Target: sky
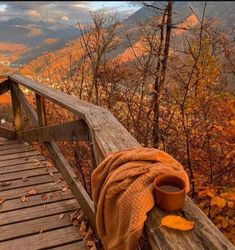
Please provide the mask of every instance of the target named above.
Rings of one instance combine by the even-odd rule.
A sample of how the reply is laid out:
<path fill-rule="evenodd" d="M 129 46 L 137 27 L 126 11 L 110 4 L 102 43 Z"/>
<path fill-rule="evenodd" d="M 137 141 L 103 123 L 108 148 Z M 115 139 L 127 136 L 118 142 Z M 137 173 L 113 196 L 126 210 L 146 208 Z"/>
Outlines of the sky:
<path fill-rule="evenodd" d="M 0 1 L 0 20 L 7 20 L 13 18 L 23 18 L 35 20 L 42 20 L 52 22 L 60 22 L 70 24 L 76 23 L 77 21 L 84 22 L 89 21 L 89 12 L 97 11 L 101 10 L 107 12 L 117 12 L 120 18 L 124 18 L 133 13 L 141 7 L 128 1 Z"/>

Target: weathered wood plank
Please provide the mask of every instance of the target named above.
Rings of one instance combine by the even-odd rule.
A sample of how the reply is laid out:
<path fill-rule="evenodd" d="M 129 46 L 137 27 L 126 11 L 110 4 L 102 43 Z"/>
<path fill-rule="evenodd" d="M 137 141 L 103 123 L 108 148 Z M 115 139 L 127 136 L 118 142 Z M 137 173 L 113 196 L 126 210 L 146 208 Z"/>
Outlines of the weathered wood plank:
<path fill-rule="evenodd" d="M 38 124 L 38 118 L 33 108 L 29 103 L 25 96 L 21 90 L 17 85 L 12 82 L 12 86 L 11 84 L 14 93 L 19 102 L 21 103 L 24 110 L 25 110 L 26 114 L 30 119 L 33 124 L 36 125 Z"/>
<path fill-rule="evenodd" d="M 88 249 L 87 246 L 86 241 L 79 241 L 81 242 L 76 242 L 69 244 L 64 245 L 62 246 L 50 248 L 50 250 L 77 250 L 84 249 Z"/>
<path fill-rule="evenodd" d="M 8 129 L 4 127 L 0 126 L 0 136 L 5 138 L 7 139 L 11 139 L 9 140 L 14 139 L 16 138 L 16 134 L 14 130 Z"/>
<path fill-rule="evenodd" d="M 192 201 L 189 197 L 186 197 L 186 202 L 182 212 L 174 213 L 182 216 L 190 220 L 195 221 L 195 225 L 194 229 L 186 232 L 168 229 L 163 227 L 159 227 L 162 216 L 168 215 L 168 213 L 160 209 L 154 208 L 149 215 L 146 224 L 146 228 L 149 236 L 149 240 L 153 249 L 176 249 L 176 242 L 177 244 L 177 249 L 182 250 L 188 249 L 188 248 L 196 250 L 206 250 L 215 249 L 219 250 L 226 249 L 235 249 L 233 245 L 206 216 Z"/>
<path fill-rule="evenodd" d="M 0 143 L 0 152 L 3 150 L 12 149 L 19 148 L 23 146 L 26 146 L 26 144 L 22 143 L 14 143 L 10 144 L 2 145 Z"/>
<path fill-rule="evenodd" d="M 52 142 L 46 142 L 45 145 L 50 154 L 55 162 L 57 167 L 62 175 L 64 179 L 69 186 L 74 196 L 78 201 L 83 210 L 86 214 L 93 228 L 97 228 L 95 226 L 95 215 L 94 206 L 93 202 L 87 193 L 83 186 L 67 161 L 64 157 L 56 143 Z"/>
<path fill-rule="evenodd" d="M 6 212 L 14 210 L 22 209 L 23 208 L 31 207 L 42 204 L 40 205 L 51 203 L 58 201 L 61 201 L 70 199 L 74 198 L 70 190 L 66 190 L 66 192 L 62 192 L 60 189 L 59 191 L 49 192 L 48 193 L 46 192 L 42 194 L 32 195 L 33 196 L 30 195 L 26 196 L 28 200 L 25 202 L 21 202 L 23 201 L 19 198 L 12 199 L 10 200 L 6 200 L 2 205 L 0 211 L 0 213 Z M 43 194 L 43 198 L 42 200 L 42 196 Z M 20 215 L 20 210 L 19 213 Z"/>
<path fill-rule="evenodd" d="M 22 237 L 35 234 L 39 234 L 39 233 L 42 229 L 44 233 L 49 230 L 71 226 L 72 224 L 70 217 L 71 212 L 66 212 L 63 219 L 59 219 L 59 215 L 58 214 L 47 217 L 43 217 L 38 219 L 29 220 L 29 221 L 20 222 L 3 226 L 1 228 L 0 241 L 8 240 L 20 237 Z"/>
<path fill-rule="evenodd" d="M 22 114 L 21 105 L 17 98 L 17 95 L 16 97 L 15 93 L 11 87 L 11 94 L 12 104 L 13 112 L 14 122 L 15 130 L 18 131 L 22 130 L 23 126 L 23 118 Z"/>
<path fill-rule="evenodd" d="M 45 100 L 42 96 L 36 94 L 36 105 L 37 109 L 38 121 L 38 126 L 46 126 L 47 122 L 46 117 Z"/>
<path fill-rule="evenodd" d="M 34 149 L 30 146 L 20 146 L 22 147 L 14 148 L 12 150 L 12 148 L 1 150 L 0 148 L 0 156 L 13 154 L 18 153 L 26 152 L 29 151 L 33 151 Z"/>
<path fill-rule="evenodd" d="M 20 131 L 16 134 L 20 139 L 31 142 L 40 142 L 61 141 L 71 141 L 75 140 L 82 141 L 88 141 L 88 128 L 84 121 L 80 120 L 76 120 L 78 121 L 74 121 L 62 124 L 48 126 L 31 129 L 27 130 Z"/>
<path fill-rule="evenodd" d="M 0 142 L 0 146 L 4 145 L 19 144 L 24 144 L 19 142 L 20 141 L 14 140 L 7 140 L 6 138 L 2 138 L 1 136 Z"/>
<path fill-rule="evenodd" d="M 40 205 L 32 207 L 27 208 L 23 208 L 19 210 L 15 210 L 7 212 L 0 213 L 0 226 L 1 226 L 22 221 L 33 219 L 47 216 L 66 212 L 73 211 L 79 208 L 79 206 L 76 200 L 77 199 L 69 199 L 71 200 L 60 201 L 47 204 L 46 207 L 44 205 Z"/>
<path fill-rule="evenodd" d="M 34 156 L 39 155 L 41 154 L 37 151 L 29 151 L 25 152 L 13 154 L 0 156 L 0 161 L 8 161 L 14 159 L 22 158 L 26 158 L 30 156 Z"/>
<path fill-rule="evenodd" d="M 71 243 L 75 241 L 80 240 L 82 239 L 79 233 L 79 231 L 77 227 L 71 226 L 69 227 L 63 228 L 47 232 L 26 237 L 24 237 L 13 240 L 0 243 L 0 249 L 15 250 L 16 245 L 18 249 L 46 249 L 51 247 L 58 246 L 68 243 Z"/>
<path fill-rule="evenodd" d="M 9 185 L 3 185 L 3 187 L 1 182 L 0 184 L 0 190 L 1 192 L 18 188 L 22 188 L 25 187 L 28 191 L 28 187 L 30 187 L 34 185 L 56 182 L 57 181 L 62 180 L 62 178 L 61 174 L 57 173 L 56 173 L 52 175 L 54 176 L 46 175 L 35 176 L 28 178 L 27 179 L 27 180 L 20 179 L 12 181 L 7 181 L 11 183 Z M 4 184 L 4 182 L 2 183 Z"/>
<path fill-rule="evenodd" d="M 55 191 L 62 190 L 63 186 L 62 183 L 56 183 L 51 182 L 53 183 L 38 184 L 26 187 L 22 187 L 15 189 L 5 191 L 1 191 L 1 197 L 2 199 L 7 200 L 16 198 L 20 198 L 23 196 L 27 196 L 29 191 L 33 189 L 37 191 L 37 194 L 42 194 L 42 193 Z M 2 207 L 4 204 L 3 202 Z"/>
<path fill-rule="evenodd" d="M 43 160 L 45 160 L 45 157 L 41 156 L 43 155 L 38 154 L 36 155 L 28 156 L 20 158 L 18 158 L 6 161 L 1 161 L 0 159 L 0 167 L 5 167 L 19 165 L 25 163 L 32 163 L 34 159 Z"/>
<path fill-rule="evenodd" d="M 1 187 L 1 182 L 6 182 L 15 180 L 20 179 L 22 180 L 22 178 L 26 177 L 30 178 L 31 177 L 41 176 L 46 175 L 50 175 L 51 176 L 52 174 L 57 173 L 58 173 L 58 170 L 54 168 L 50 168 L 50 172 L 49 171 L 48 169 L 44 168 L 41 168 L 37 169 L 23 171 L 10 173 L 0 175 L 0 189 Z M 26 180 L 25 182 L 27 182 Z"/>
<path fill-rule="evenodd" d="M 33 162 L 20 164 L 11 166 L 8 166 L 0 167 L 0 175 L 3 174 L 17 172 L 21 171 L 34 169 L 45 168 L 46 165 L 47 167 L 48 162 L 43 160 L 38 163 L 40 163 L 39 165 L 35 165 Z M 49 169 L 50 171 L 50 168 Z"/>
<path fill-rule="evenodd" d="M 4 94 L 5 93 L 10 90 L 9 80 L 7 78 L 6 80 L 0 83 L 0 95 Z"/>

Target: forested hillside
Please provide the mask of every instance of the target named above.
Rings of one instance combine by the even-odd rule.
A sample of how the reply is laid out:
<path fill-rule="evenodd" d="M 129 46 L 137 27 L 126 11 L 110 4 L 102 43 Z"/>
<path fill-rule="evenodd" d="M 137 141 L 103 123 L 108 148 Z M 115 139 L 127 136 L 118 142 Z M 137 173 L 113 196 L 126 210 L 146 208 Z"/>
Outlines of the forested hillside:
<path fill-rule="evenodd" d="M 183 3 L 178 2 L 174 4 L 170 0 L 160 6 L 148 4 L 123 22 L 119 21 L 115 14 L 92 13 L 92 24 L 78 28 L 81 36 L 72 40 L 62 49 L 41 56 L 22 67 L 19 72 L 57 88 L 65 92 L 109 109 L 121 122 L 127 129 L 143 146 L 160 148 L 172 155 L 184 165 L 189 175 L 191 182 L 191 195 L 207 215 L 235 245 L 235 191 L 234 187 L 235 181 L 235 100 L 234 96 L 235 58 L 235 50 L 234 31 L 232 23 L 234 12 L 230 13 L 229 20 L 225 20 L 225 11 L 217 5 L 207 4 L 200 2 L 191 4 L 181 17 L 177 16 L 182 10 Z M 58 119 L 63 116 L 62 111 L 52 108 L 51 113 L 58 113 Z M 227 4 L 228 8 L 235 6 L 231 3 Z"/>

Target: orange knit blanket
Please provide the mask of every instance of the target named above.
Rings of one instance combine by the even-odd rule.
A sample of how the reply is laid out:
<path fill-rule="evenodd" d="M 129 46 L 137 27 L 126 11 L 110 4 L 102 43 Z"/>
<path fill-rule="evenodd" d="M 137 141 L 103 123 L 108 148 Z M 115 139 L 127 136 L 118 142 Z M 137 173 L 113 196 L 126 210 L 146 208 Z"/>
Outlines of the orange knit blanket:
<path fill-rule="evenodd" d="M 131 250 L 136 249 L 139 240 L 142 234 L 144 223 L 147 217 L 147 213 L 154 207 L 153 185 L 153 181 L 158 175 L 167 174 L 173 174 L 183 179 L 186 183 L 186 191 L 189 192 L 189 179 L 181 164 L 168 154 L 160 150 L 149 148 L 137 147 L 107 154 L 104 160 L 94 171 L 92 175 L 92 194 L 95 206 L 97 210 L 96 219 L 97 231 L 105 249 L 112 250 Z"/>

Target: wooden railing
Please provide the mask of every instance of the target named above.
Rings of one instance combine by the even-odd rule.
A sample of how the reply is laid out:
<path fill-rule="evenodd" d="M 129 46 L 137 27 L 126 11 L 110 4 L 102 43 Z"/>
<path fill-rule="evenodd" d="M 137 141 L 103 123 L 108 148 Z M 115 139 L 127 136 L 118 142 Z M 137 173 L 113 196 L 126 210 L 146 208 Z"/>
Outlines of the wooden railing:
<path fill-rule="evenodd" d="M 0 95 L 10 90 L 11 92 L 14 119 L 15 131 L 0 127 L 0 136 L 11 139 L 15 138 L 26 141 L 33 142 L 43 142 L 71 190 L 77 200 L 88 218 L 93 228 L 96 229 L 95 220 L 95 210 L 93 202 L 60 150 L 55 141 L 72 140 L 90 141 L 92 146 L 93 153 L 95 161 L 94 167 L 102 161 L 106 153 L 140 145 L 137 142 L 111 113 L 107 110 L 82 100 L 20 75 L 9 75 L 0 85 Z M 149 214 L 145 226 L 149 242 L 153 249 L 233 249 L 233 245 L 194 203 L 189 197 L 187 197 L 183 211 L 178 213 L 191 220 L 195 220 L 195 228 L 188 232 L 181 232 L 159 227 L 161 218 L 167 214 L 155 206 Z M 63 124 L 47 126 L 45 99 L 49 100 L 67 110 L 80 117 L 81 119 Z M 36 111 L 30 105 L 24 94 L 18 86 L 21 85 L 35 93 L 36 101 Z M 24 129 L 22 117 L 22 108 L 35 126 L 33 129 Z"/>

